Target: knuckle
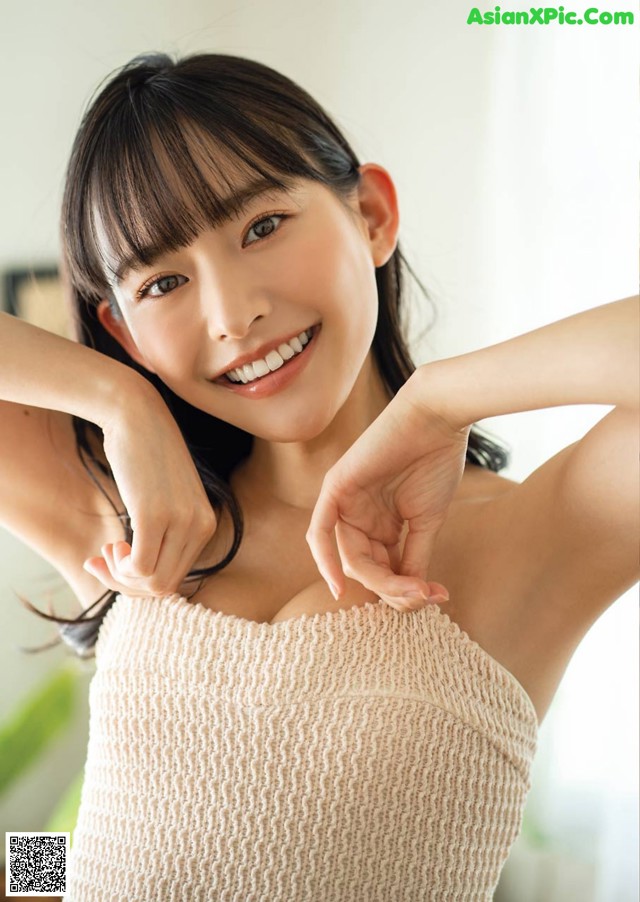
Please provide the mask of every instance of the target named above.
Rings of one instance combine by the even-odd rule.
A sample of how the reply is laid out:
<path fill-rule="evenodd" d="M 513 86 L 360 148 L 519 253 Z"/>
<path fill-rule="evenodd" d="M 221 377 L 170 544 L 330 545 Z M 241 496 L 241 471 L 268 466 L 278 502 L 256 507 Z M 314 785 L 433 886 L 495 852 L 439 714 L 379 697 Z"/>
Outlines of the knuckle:
<path fill-rule="evenodd" d="M 217 519 L 213 511 L 201 511 L 198 518 L 200 526 L 205 532 L 209 532 L 217 527 Z"/>
<path fill-rule="evenodd" d="M 345 575 L 349 578 L 355 578 L 356 572 L 353 566 L 347 561 L 343 566 L 343 571 Z"/>

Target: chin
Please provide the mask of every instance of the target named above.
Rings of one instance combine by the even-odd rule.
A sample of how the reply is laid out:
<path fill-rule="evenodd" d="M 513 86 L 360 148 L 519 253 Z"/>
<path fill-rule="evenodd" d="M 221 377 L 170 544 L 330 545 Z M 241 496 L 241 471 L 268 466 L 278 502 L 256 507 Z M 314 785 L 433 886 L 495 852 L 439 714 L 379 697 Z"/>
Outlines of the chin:
<path fill-rule="evenodd" d="M 271 428 L 263 430 L 259 430 L 255 428 L 245 431 L 250 431 L 252 435 L 263 440 L 276 443 L 301 443 L 310 442 L 322 435 L 322 434 L 330 424 L 325 422 L 321 423 L 310 423 L 306 426 L 298 422 L 278 429 Z"/>

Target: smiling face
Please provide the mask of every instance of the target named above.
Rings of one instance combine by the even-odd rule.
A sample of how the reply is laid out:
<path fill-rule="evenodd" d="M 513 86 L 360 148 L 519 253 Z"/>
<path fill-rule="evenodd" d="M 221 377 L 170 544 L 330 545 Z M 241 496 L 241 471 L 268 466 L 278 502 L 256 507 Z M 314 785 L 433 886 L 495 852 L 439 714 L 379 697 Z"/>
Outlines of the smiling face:
<path fill-rule="evenodd" d="M 374 269 L 389 260 L 397 242 L 398 214 L 393 182 L 383 168 L 369 163 L 360 168 L 360 184 L 346 204 L 320 182 L 302 178 L 292 180 L 289 188 L 256 195 L 239 212 L 219 225 L 202 229 L 191 243 L 157 256 L 149 263 L 125 270 L 112 287 L 124 320 L 113 319 L 107 300 L 98 305 L 100 322 L 125 348 L 131 357 L 157 376 L 175 393 L 190 404 L 265 440 L 280 442 L 305 441 L 318 435 L 329 425 L 360 382 L 367 386 L 372 366 L 371 347 L 379 311 Z M 217 377 L 229 369 L 239 356 L 262 357 L 269 348 L 318 324 L 320 328 L 302 354 L 283 366 L 274 391 L 264 392 L 258 379 L 251 390 Z M 251 181 L 244 176 L 235 190 Z M 290 365 L 292 377 L 283 379 Z"/>

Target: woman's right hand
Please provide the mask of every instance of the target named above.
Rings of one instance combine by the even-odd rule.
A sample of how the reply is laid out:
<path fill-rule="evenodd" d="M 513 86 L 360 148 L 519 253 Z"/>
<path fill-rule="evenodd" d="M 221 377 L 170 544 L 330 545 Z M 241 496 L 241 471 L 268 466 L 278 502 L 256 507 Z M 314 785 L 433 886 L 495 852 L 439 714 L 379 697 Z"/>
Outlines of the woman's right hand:
<path fill-rule="evenodd" d="M 217 519 L 177 423 L 160 395 L 152 385 L 135 383 L 125 385 L 108 419 L 100 423 L 104 436 L 104 450 L 121 497 L 131 520 L 132 546 L 123 541 L 103 545 L 100 554 L 87 559 L 83 566 L 111 590 L 134 596 L 161 596 L 175 593 L 217 530 Z"/>

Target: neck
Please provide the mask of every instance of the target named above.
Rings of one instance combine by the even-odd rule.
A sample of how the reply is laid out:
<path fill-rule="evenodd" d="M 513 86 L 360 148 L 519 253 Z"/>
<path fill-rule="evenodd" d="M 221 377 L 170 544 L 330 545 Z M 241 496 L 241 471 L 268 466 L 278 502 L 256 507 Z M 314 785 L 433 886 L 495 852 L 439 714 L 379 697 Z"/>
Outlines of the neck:
<path fill-rule="evenodd" d="M 323 432 L 309 441 L 293 442 L 269 442 L 256 436 L 250 456 L 233 471 L 230 484 L 244 507 L 248 501 L 253 507 L 280 506 L 311 512 L 315 506 L 325 474 L 340 458 L 386 407 L 392 396 L 384 384 L 369 354 L 350 395 Z"/>

